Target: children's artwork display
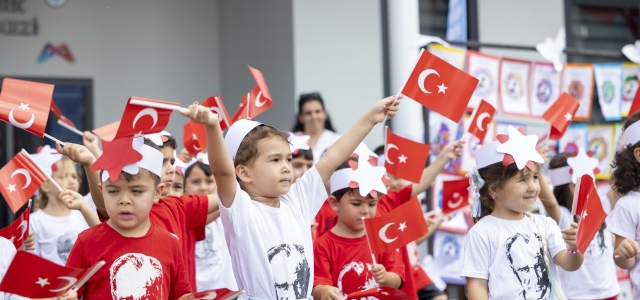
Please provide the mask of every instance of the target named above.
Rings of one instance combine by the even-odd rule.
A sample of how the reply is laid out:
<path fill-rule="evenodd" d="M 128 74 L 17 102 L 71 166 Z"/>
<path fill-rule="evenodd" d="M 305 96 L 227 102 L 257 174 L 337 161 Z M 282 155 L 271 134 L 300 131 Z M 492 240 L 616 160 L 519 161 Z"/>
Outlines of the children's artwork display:
<path fill-rule="evenodd" d="M 602 114 L 607 121 L 614 121 L 621 120 L 622 116 L 621 108 L 622 102 L 622 91 L 623 69 L 622 63 L 596 63 L 594 66 L 594 74 L 597 91 Z"/>
<path fill-rule="evenodd" d="M 445 174 L 442 173 L 437 176 L 432 184 L 432 211 L 437 212 L 435 213 L 442 211 L 442 195 L 443 183 L 444 181 L 459 180 L 464 179 L 465 176 Z M 466 233 L 470 227 L 469 209 L 465 209 L 460 211 L 455 212 L 450 220 L 442 223 L 439 227 L 439 229 L 455 232 Z"/>
<path fill-rule="evenodd" d="M 622 101 L 621 110 L 622 116 L 626 117 L 627 116 L 633 100 L 638 89 L 639 84 L 638 81 L 640 78 L 640 65 L 633 63 L 626 62 L 622 64 Z"/>
<path fill-rule="evenodd" d="M 468 105 L 468 110 L 473 110 L 480 102 L 483 99 L 489 103 L 494 107 L 498 107 L 499 84 L 500 58 L 495 56 L 487 55 L 474 51 L 467 51 L 467 73 L 480 80 Z"/>
<path fill-rule="evenodd" d="M 587 142 L 588 128 L 586 124 L 571 124 L 563 136 L 559 141 L 559 145 L 558 152 L 567 152 L 573 155 L 577 155 L 579 147 L 587 147 Z"/>
<path fill-rule="evenodd" d="M 580 104 L 578 110 L 574 116 L 573 121 L 588 121 L 591 116 L 593 81 L 593 64 L 575 63 L 567 63 L 563 71 L 562 84 L 562 92 L 566 92 L 577 100 Z"/>
<path fill-rule="evenodd" d="M 448 63 L 456 67 L 461 70 L 464 70 L 465 54 L 465 50 L 460 48 L 448 47 L 438 44 L 433 43 L 429 45 L 429 52 L 430 52 Z"/>
<path fill-rule="evenodd" d="M 440 271 L 441 278 L 448 284 L 457 284 L 462 285 L 467 282 L 463 279 L 459 277 L 462 269 L 464 248 L 466 241 L 466 233 L 459 233 L 443 230 L 439 230 L 434 233 L 433 240 L 433 250 L 434 260 L 438 260 L 442 256 L 446 256 L 448 264 L 445 264 Z"/>
<path fill-rule="evenodd" d="M 622 149 L 621 146 L 623 145 L 619 145 L 621 136 L 623 131 L 622 132 L 623 123 L 617 123 L 613 125 L 614 127 L 614 148 L 616 152 Z"/>
<path fill-rule="evenodd" d="M 500 63 L 500 105 L 503 113 L 508 114 L 528 116 L 530 115 L 529 95 L 529 78 L 531 66 L 531 62 L 503 58 Z"/>
<path fill-rule="evenodd" d="M 461 159 L 459 174 L 464 175 L 472 170 L 476 166 L 475 153 L 476 149 L 480 146 L 478 138 L 471 134 L 467 132 L 471 124 L 471 119 L 470 115 L 466 114 L 462 117 L 461 124 L 462 124 L 461 131 L 463 132 L 462 136 L 465 142 L 463 146 L 463 153 Z M 483 142 L 485 144 L 486 144 L 494 140 L 495 136 L 495 121 L 491 121 L 487 126 L 487 133 Z"/>
<path fill-rule="evenodd" d="M 434 161 L 438 155 L 447 144 L 454 141 L 458 138 L 459 124 L 448 119 L 433 111 L 429 111 L 429 133 L 431 149 L 430 156 L 431 154 L 430 161 Z M 460 161 L 453 160 L 445 167 L 445 171 L 452 173 L 459 169 Z"/>
<path fill-rule="evenodd" d="M 540 62 L 533 62 L 532 69 L 530 93 L 531 117 L 541 117 L 553 103 L 557 100 L 560 95 L 562 73 L 555 71 L 552 63 Z"/>
<path fill-rule="evenodd" d="M 611 169 L 610 168 L 610 163 L 613 159 L 614 151 L 614 126 L 610 125 L 595 125 L 593 126 L 588 126 L 588 150 L 592 152 L 592 157 L 599 160 L 598 168 L 600 172 L 596 175 L 596 179 L 605 180 L 610 178 Z"/>

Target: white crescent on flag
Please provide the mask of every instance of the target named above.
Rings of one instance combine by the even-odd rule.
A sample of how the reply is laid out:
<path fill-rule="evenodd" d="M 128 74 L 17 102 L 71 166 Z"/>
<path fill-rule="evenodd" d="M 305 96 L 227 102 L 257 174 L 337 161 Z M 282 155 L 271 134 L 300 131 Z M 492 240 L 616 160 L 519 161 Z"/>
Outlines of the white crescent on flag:
<path fill-rule="evenodd" d="M 399 237 L 392 238 L 394 239 L 389 239 L 386 234 L 387 229 L 392 225 L 396 223 L 394 222 L 392 222 L 387 224 L 380 229 L 379 234 L 380 239 L 386 243 L 391 243 L 395 241 Z"/>
<path fill-rule="evenodd" d="M 26 231 L 28 226 L 28 222 L 26 220 L 22 220 L 18 228 L 21 228 L 21 234 L 18 240 L 18 241 L 22 240 Z"/>
<path fill-rule="evenodd" d="M 32 179 L 30 174 L 26 169 L 22 168 L 15 170 L 11 175 L 10 177 L 12 178 L 16 175 L 19 174 L 23 175 L 26 179 L 26 183 L 25 184 L 22 188 L 24 189 L 28 187 L 30 184 Z"/>
<path fill-rule="evenodd" d="M 385 155 L 385 159 L 388 164 L 392 165 L 395 163 L 391 161 L 390 162 L 388 153 L 389 149 L 394 149 L 399 150 L 399 148 L 394 144 L 388 144 L 387 147 L 387 155 Z"/>
<path fill-rule="evenodd" d="M 32 112 L 30 120 L 24 123 L 18 122 L 14 117 L 14 110 L 16 109 L 11 109 L 8 116 L 9 120 L 10 123 L 16 127 L 23 129 L 26 129 L 31 127 L 35 121 L 35 116 Z"/>
<path fill-rule="evenodd" d="M 459 199 L 455 202 L 448 202 L 447 205 L 450 209 L 453 209 L 459 207 L 463 200 L 463 197 L 457 192 L 456 191 L 453 195 L 454 199 L 457 198 Z"/>
<path fill-rule="evenodd" d="M 490 116 L 488 112 L 484 112 L 480 114 L 476 120 L 476 125 L 479 129 L 481 131 L 485 131 L 486 129 L 487 128 L 483 128 L 484 119 L 489 118 L 490 118 Z"/>
<path fill-rule="evenodd" d="M 431 92 L 427 90 L 424 86 L 424 82 L 429 75 L 434 74 L 440 77 L 440 76 L 436 70 L 432 69 L 428 69 L 421 72 L 418 78 L 418 83 L 419 87 L 422 91 L 423 92 L 427 94 L 431 94 Z"/>
<path fill-rule="evenodd" d="M 146 115 L 152 116 L 153 120 L 153 125 L 149 128 L 152 128 L 156 126 L 158 119 L 158 113 L 156 109 L 154 108 L 147 107 L 140 111 L 135 117 L 133 121 L 132 128 L 135 128 L 137 121 L 142 117 Z"/>
<path fill-rule="evenodd" d="M 254 99 L 254 103 L 256 107 L 260 107 L 264 105 L 267 102 L 265 101 L 263 102 L 259 101 L 262 95 L 262 91 L 260 91 L 257 95 L 255 101 Z"/>
<path fill-rule="evenodd" d="M 55 292 L 60 292 L 68 290 L 71 286 L 77 282 L 77 280 L 75 277 L 65 276 L 61 276 L 56 278 L 68 281 L 68 284 L 58 289 L 51 289 L 48 291 Z"/>

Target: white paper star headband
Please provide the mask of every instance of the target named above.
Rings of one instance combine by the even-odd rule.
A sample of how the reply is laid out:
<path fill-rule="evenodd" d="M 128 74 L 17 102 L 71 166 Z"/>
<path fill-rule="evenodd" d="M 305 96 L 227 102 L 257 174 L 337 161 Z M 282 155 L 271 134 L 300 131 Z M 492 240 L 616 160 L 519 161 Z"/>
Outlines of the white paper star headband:
<path fill-rule="evenodd" d="M 640 121 L 637 121 L 631 125 L 624 130 L 622 134 L 619 142 L 619 146 L 635 145 L 636 143 L 640 142 Z M 619 148 L 622 149 L 624 148 Z"/>
<path fill-rule="evenodd" d="M 566 166 L 554 169 L 550 169 L 549 172 L 553 186 L 558 186 L 571 183 L 576 183 L 581 176 L 588 175 L 595 179 L 595 174 L 599 174 L 599 160 L 590 156 L 592 154 L 585 152 L 584 148 L 580 147 L 577 156 L 567 158 L 567 162 L 568 166 Z"/>
<path fill-rule="evenodd" d="M 248 133 L 256 127 L 263 125 L 262 123 L 247 119 L 242 119 L 235 122 L 228 130 L 226 134 L 224 139 L 228 154 L 232 161 L 234 160 L 237 153 L 239 147 L 241 143 Z"/>
<path fill-rule="evenodd" d="M 144 139 L 144 136 L 134 137 L 132 143 L 132 148 L 143 156 L 139 162 L 129 164 L 123 167 L 121 171 L 133 175 L 139 173 L 139 168 L 143 168 L 156 175 L 161 177 L 164 157 L 162 153 L 156 149 L 150 146 L 144 144 Z M 103 170 L 101 178 L 103 182 L 110 178 L 108 170 Z M 101 153 L 101 156 L 105 153 Z"/>
<path fill-rule="evenodd" d="M 376 166 L 380 166 L 379 161 L 379 156 L 369 149 L 364 143 L 360 143 L 354 151 L 350 156 L 351 157 L 360 158 L 358 157 L 363 157 L 363 156 L 368 158 L 370 164 Z M 384 166 L 384 163 L 381 165 Z"/>
<path fill-rule="evenodd" d="M 198 162 L 200 162 L 208 166 L 209 166 L 208 154 L 205 152 L 199 152 L 198 154 L 191 159 L 191 161 L 187 162 L 185 165 L 185 170 L 195 163 Z"/>
<path fill-rule="evenodd" d="M 187 166 L 185 162 L 184 162 L 182 157 L 176 154 L 176 152 L 174 149 L 174 157 L 175 161 L 173 165 L 175 172 L 181 175 L 184 175 L 185 170 L 186 172 Z"/>
<path fill-rule="evenodd" d="M 166 131 L 162 131 L 158 133 L 144 135 L 145 138 L 147 138 L 157 145 L 157 146 L 162 147 L 164 144 L 168 139 L 167 137 L 172 135 L 168 132 Z"/>
<path fill-rule="evenodd" d="M 480 169 L 501 161 L 504 166 L 508 166 L 515 163 L 518 169 L 522 170 L 525 166 L 531 170 L 535 170 L 535 163 L 544 163 L 542 156 L 537 152 L 536 145 L 539 138 L 535 135 L 527 135 L 522 128 L 517 129 L 510 125 L 508 127 L 508 135 L 500 134 L 496 136 L 497 140 L 487 144 L 481 147 L 476 150 L 476 167 Z"/>
<path fill-rule="evenodd" d="M 290 144 L 290 149 L 293 155 L 297 154 L 299 150 L 307 150 L 311 149 L 309 142 L 311 137 L 308 135 L 298 135 L 293 133 L 289 133 L 288 139 Z"/>
<path fill-rule="evenodd" d="M 56 171 L 57 169 L 56 163 L 60 161 L 63 157 L 63 155 L 58 153 L 57 151 L 52 149 L 49 145 L 45 145 L 45 146 L 38 150 L 38 152 L 34 154 L 30 154 L 32 160 L 34 160 L 38 165 L 42 167 L 42 170 L 46 173 L 47 177 L 51 176 L 53 171 Z"/>
<path fill-rule="evenodd" d="M 342 169 L 334 172 L 330 179 L 331 193 L 332 194 L 336 191 L 346 188 L 358 188 L 361 196 L 365 197 L 370 194 L 374 198 L 378 196 L 378 192 L 386 194 L 387 190 L 383 178 L 386 172 L 386 168 L 373 165 L 369 162 L 368 157 L 363 155 L 358 158 L 358 162 L 352 161 L 349 162 L 351 168 Z"/>

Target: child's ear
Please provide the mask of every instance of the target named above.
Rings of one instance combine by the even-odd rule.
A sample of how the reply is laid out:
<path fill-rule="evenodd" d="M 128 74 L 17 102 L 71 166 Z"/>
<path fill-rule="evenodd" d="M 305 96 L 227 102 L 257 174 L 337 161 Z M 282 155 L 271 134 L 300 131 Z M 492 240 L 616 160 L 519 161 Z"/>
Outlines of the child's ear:
<path fill-rule="evenodd" d="M 252 182 L 248 167 L 243 165 L 238 165 L 236 168 L 236 174 L 238 178 L 242 181 L 246 183 Z"/>
<path fill-rule="evenodd" d="M 640 147 L 638 147 L 633 150 L 633 154 L 635 158 L 639 163 L 640 161 Z"/>
<path fill-rule="evenodd" d="M 332 209 L 332 210 L 337 212 L 339 209 L 338 207 L 339 203 L 339 199 L 332 195 L 330 195 L 327 201 L 329 201 L 330 206 Z"/>
<path fill-rule="evenodd" d="M 156 192 L 155 197 L 161 197 L 162 193 L 162 192 L 165 188 L 165 187 L 164 183 L 159 183 L 156 189 Z"/>
<path fill-rule="evenodd" d="M 98 186 L 101 192 L 103 190 L 103 186 L 102 183 L 99 183 Z"/>

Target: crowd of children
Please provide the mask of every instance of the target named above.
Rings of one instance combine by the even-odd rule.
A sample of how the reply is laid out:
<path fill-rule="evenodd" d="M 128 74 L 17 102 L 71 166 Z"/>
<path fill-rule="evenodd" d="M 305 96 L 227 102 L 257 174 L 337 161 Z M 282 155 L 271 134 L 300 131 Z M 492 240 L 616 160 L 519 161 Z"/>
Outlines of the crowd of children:
<path fill-rule="evenodd" d="M 236 121 L 224 136 L 217 115 L 196 102 L 180 113 L 205 129 L 207 142 L 205 151 L 194 155 L 179 150 L 177 142 L 167 131 L 125 140 L 142 158 L 119 168 L 98 161 L 127 161 L 129 153 L 118 149 L 116 140 L 100 150 L 97 137 L 86 131 L 82 144 L 57 144 L 55 150 L 46 146 L 32 156 L 50 179 L 40 186 L 30 218 L 31 235 L 21 248 L 60 265 L 85 269 L 103 260 L 107 264 L 78 289 L 70 291 L 59 299 L 179 299 L 198 291 L 221 289 L 242 290 L 244 299 L 346 299 L 349 294 L 383 286 L 401 290 L 411 299 L 448 299 L 421 266 L 417 245 L 428 239 L 448 216 L 441 214 L 424 218 L 429 233 L 397 250 L 372 255 L 364 219 L 384 216 L 426 191 L 450 161 L 462 155 L 463 140 L 449 142 L 423 171 L 419 182 L 409 183 L 387 172 L 380 179 L 356 170 L 358 164 L 369 163 L 374 170 L 384 169 L 384 146 L 372 152 L 362 142 L 375 125 L 395 116 L 402 98 L 394 96 L 377 101 L 343 136 L 327 129 L 322 117 L 316 130 L 299 126 L 291 134 L 249 119 Z M 474 225 L 468 232 L 460 276 L 467 281 L 467 299 L 615 299 L 620 292 L 615 267 L 630 269 L 635 299 L 640 299 L 640 269 L 636 258 L 640 250 L 640 113 L 634 113 L 624 123 L 620 147 L 614 157 L 611 190 L 600 196 L 604 212 L 610 213 L 584 254 L 577 250 L 578 216 L 571 215 L 578 177 L 575 159 L 566 152 L 548 158 L 546 148 L 536 146 L 536 138 L 509 126 L 507 137 L 480 146 L 476 151 L 476 168 L 468 175 L 472 193 Z M 324 113 L 324 105 L 310 94 L 300 117 L 313 124 L 314 115 Z M 0 238 L 0 279 L 4 275 L 16 249 L 5 239 Z M 547 216 L 529 213 L 537 200 L 543 203 Z M 85 196 L 78 193 L 82 177 L 86 179 L 91 192 Z M 551 175 L 551 188 L 540 171 L 548 161 Z M 6 299 L 20 299 L 17 295 L 0 295 Z"/>

